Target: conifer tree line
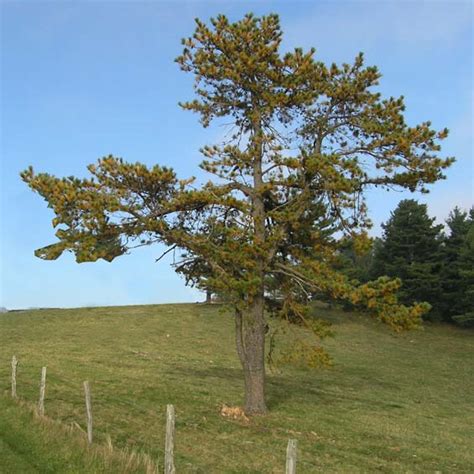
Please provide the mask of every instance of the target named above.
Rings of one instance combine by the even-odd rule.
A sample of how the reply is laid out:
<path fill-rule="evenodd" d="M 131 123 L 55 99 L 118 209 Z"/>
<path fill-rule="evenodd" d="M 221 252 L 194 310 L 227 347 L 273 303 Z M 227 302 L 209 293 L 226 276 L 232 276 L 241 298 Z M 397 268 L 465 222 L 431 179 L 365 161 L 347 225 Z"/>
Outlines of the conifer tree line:
<path fill-rule="evenodd" d="M 385 275 L 394 278 L 400 278 L 402 283 L 399 293 L 399 298 L 405 305 L 426 300 L 431 306 L 431 310 L 423 317 L 429 320 L 444 321 L 466 326 L 474 325 L 474 207 L 465 212 L 456 206 L 450 213 L 445 224 L 435 224 L 435 219 L 429 216 L 426 204 L 419 203 L 415 200 L 402 200 L 386 222 L 382 224 L 383 232 L 382 237 L 374 239 L 370 250 L 361 255 L 354 251 L 351 239 L 341 239 L 340 244 L 340 259 L 337 265 L 352 279 L 365 282 Z"/>

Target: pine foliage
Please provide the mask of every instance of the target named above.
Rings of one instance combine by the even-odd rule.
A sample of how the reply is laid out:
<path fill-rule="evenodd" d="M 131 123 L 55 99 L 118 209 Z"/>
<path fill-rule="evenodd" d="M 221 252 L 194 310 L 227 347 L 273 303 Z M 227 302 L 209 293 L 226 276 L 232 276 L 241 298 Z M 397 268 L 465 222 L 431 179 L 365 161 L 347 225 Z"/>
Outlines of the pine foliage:
<path fill-rule="evenodd" d="M 197 19 L 194 35 L 183 40 L 183 52 L 176 60 L 181 70 L 195 77 L 195 98 L 180 105 L 198 115 L 204 128 L 223 117 L 234 126 L 229 141 L 203 147 L 201 168 L 211 175 L 210 181 L 202 184 L 189 177 L 180 180 L 172 169 L 157 165 L 150 167 L 109 155 L 89 167 L 90 177 L 82 179 L 72 177 L 60 178 L 28 168 L 21 174 L 24 181 L 47 201 L 54 214 L 57 242 L 35 252 L 39 258 L 56 259 L 65 251 L 74 253 L 78 262 L 115 259 L 137 246 L 159 242 L 175 247 L 187 257 L 206 267 L 206 288 L 223 295 L 243 319 L 238 319 L 237 331 L 244 336 L 243 365 L 260 339 L 251 338 L 263 328 L 260 302 L 270 286 L 277 280 L 282 303 L 279 315 L 285 319 L 292 313 L 317 334 L 319 326 L 309 321 L 304 293 L 317 292 L 335 299 L 364 303 L 375 316 L 398 330 L 415 326 L 428 307 L 423 302 L 408 306 L 399 304 L 396 295 L 400 280 L 384 278 L 358 286 L 333 266 L 337 245 L 331 236 L 339 232 L 363 242 L 370 226 L 364 194 L 371 187 L 427 192 L 427 186 L 443 178 L 443 171 L 454 159 L 439 157 L 440 143 L 448 135 L 448 130 L 435 131 L 427 121 L 412 127 L 405 123 L 403 97 L 383 99 L 376 88 L 382 75 L 375 66 L 366 66 L 360 53 L 351 64 L 327 65 L 317 60 L 314 49 L 280 52 L 282 32 L 277 14 L 259 17 L 249 14 L 234 23 L 221 14 L 207 24 Z M 320 357 L 321 349 L 318 344 L 304 348 L 309 360 Z M 249 371 L 261 370 L 261 362 Z"/>

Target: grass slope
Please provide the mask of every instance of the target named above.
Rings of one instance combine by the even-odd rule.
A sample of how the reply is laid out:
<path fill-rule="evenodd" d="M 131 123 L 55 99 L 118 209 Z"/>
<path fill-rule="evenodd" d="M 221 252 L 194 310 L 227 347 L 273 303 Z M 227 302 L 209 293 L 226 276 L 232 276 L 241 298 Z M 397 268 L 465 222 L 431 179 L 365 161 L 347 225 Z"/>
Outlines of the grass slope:
<path fill-rule="evenodd" d="M 91 381 L 96 439 L 101 444 L 109 434 L 114 445 L 148 454 L 162 467 L 166 403 L 174 403 L 177 413 L 176 465 L 179 473 L 280 473 L 284 471 L 286 443 L 289 437 L 298 439 L 300 473 L 325 472 L 474 472 L 474 456 L 472 447 L 474 420 L 473 333 L 449 327 L 428 326 L 423 330 L 396 336 L 386 328 L 364 318 L 334 310 L 316 309 L 319 314 L 334 323 L 336 337 L 324 343 L 336 361 L 333 369 L 316 371 L 302 368 L 286 367 L 268 376 L 269 416 L 253 418 L 250 423 L 231 421 L 219 416 L 221 404 L 237 405 L 242 403 L 243 384 L 241 370 L 234 350 L 232 318 L 211 305 L 172 305 L 15 312 L 0 315 L 0 391 L 8 397 L 11 355 L 15 354 L 19 360 L 17 392 L 22 401 L 33 402 L 37 399 L 41 366 L 47 365 L 46 414 L 66 425 L 76 422 L 83 426 L 85 421 L 82 381 Z M 21 408 L 3 400 L 0 415 L 0 463 L 10 463 L 8 472 L 29 472 L 30 457 L 14 448 L 26 434 L 24 416 L 16 413 Z M 37 472 L 81 472 L 68 467 L 66 452 L 58 467 Z M 35 427 L 24 443 L 32 442 L 42 436 Z M 86 472 L 108 472 L 103 468 L 90 468 Z"/>
<path fill-rule="evenodd" d="M 46 418 L 37 419 L 32 408 L 23 402 L 17 403 L 6 397 L 0 397 L 0 474 L 23 473 L 27 474 L 42 473 L 100 473 L 143 472 L 153 474 L 157 472 L 156 467 L 151 459 L 147 457 L 134 455 L 130 452 L 115 449 L 110 443 L 89 448 L 83 435 L 78 430 L 65 426 L 60 422 Z"/>

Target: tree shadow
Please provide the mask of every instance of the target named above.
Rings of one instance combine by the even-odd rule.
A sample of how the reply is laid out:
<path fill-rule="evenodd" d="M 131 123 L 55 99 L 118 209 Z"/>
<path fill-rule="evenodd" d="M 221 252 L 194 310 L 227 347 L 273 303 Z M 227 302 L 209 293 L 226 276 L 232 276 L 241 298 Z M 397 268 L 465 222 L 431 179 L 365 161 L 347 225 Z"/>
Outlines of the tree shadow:
<path fill-rule="evenodd" d="M 376 372 L 366 368 L 359 378 L 354 378 L 352 373 L 350 383 L 343 379 L 339 382 L 335 382 L 324 377 L 318 378 L 316 373 L 300 373 L 296 375 L 281 373 L 269 373 L 266 377 L 266 389 L 267 405 L 270 410 L 277 409 L 283 405 L 294 403 L 295 405 L 308 404 L 331 406 L 347 405 L 351 403 L 358 405 L 370 403 L 371 407 L 375 409 L 383 409 L 404 408 L 401 404 L 394 401 L 375 400 L 368 395 L 378 390 L 393 392 L 395 400 L 399 398 L 400 388 L 396 383 L 381 379 L 376 376 Z M 197 369 L 178 367 L 172 370 L 174 375 L 178 374 L 189 380 L 193 380 L 197 383 L 212 385 L 212 380 L 218 379 L 225 382 L 231 388 L 235 390 L 243 390 L 243 372 L 241 368 L 218 367 L 212 367 Z"/>

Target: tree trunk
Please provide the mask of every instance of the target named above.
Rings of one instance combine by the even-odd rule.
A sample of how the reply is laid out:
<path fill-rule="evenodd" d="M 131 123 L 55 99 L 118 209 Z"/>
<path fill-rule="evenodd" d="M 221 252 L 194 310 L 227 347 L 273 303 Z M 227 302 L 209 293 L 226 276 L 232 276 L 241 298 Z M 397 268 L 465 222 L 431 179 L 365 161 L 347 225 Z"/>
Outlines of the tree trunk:
<path fill-rule="evenodd" d="M 264 357 L 265 345 L 264 302 L 262 297 L 256 297 L 253 302 L 248 311 L 244 315 L 240 310 L 236 310 L 236 339 L 237 351 L 243 368 L 245 387 L 245 412 L 250 415 L 263 414 L 267 411 L 265 400 L 265 361 Z"/>
<path fill-rule="evenodd" d="M 253 97 L 252 101 L 253 111 L 251 119 L 252 130 L 249 149 L 253 156 L 253 191 L 251 195 L 254 246 L 256 250 L 256 264 L 255 275 L 260 281 L 255 289 L 251 293 L 245 313 L 236 312 L 237 346 L 244 373 L 245 389 L 245 412 L 250 415 L 263 414 L 267 411 L 265 400 L 265 342 L 264 295 L 265 257 L 260 252 L 264 253 L 266 234 L 265 219 L 263 170 L 262 169 L 264 154 L 264 135 L 262 127 L 262 120 L 257 99 Z"/>
<path fill-rule="evenodd" d="M 206 299 L 205 303 L 207 304 L 211 304 L 212 302 L 212 292 L 210 290 L 206 290 Z"/>

